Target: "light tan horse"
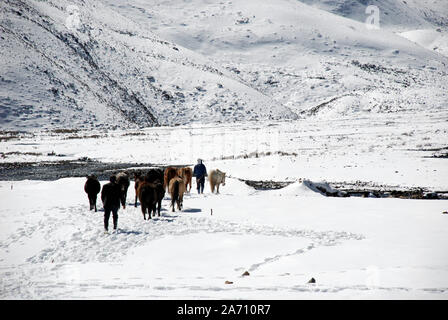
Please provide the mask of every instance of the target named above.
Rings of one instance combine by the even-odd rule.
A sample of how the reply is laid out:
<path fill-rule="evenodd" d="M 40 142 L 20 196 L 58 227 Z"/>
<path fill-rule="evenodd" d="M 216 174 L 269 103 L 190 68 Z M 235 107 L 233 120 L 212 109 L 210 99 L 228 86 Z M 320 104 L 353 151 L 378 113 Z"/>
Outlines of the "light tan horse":
<path fill-rule="evenodd" d="M 212 170 L 209 174 L 209 180 L 212 194 L 213 193 L 216 186 L 217 195 L 219 192 L 219 187 L 222 182 L 223 187 L 225 184 L 225 179 L 226 173 L 221 171 L 218 169 L 214 170 Z"/>
<path fill-rule="evenodd" d="M 177 206 L 178 210 L 182 210 L 183 204 L 183 195 L 185 191 L 185 185 L 182 178 L 181 178 L 177 176 L 171 179 L 169 183 L 169 192 L 171 197 L 171 201 L 172 211 L 173 213 L 175 210 L 175 203 L 177 203 Z"/>
<path fill-rule="evenodd" d="M 189 192 L 191 191 L 192 181 L 192 169 L 189 167 L 184 167 L 182 168 L 178 168 L 177 171 L 177 175 L 183 179 L 185 186 L 185 191 Z"/>

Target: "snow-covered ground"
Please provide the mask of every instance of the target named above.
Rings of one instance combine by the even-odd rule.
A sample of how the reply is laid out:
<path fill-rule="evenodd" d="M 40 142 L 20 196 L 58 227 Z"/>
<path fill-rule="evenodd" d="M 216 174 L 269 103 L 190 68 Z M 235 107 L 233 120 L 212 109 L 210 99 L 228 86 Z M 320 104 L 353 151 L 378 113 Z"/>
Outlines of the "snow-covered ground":
<path fill-rule="evenodd" d="M 134 191 L 132 182 L 128 194 L 128 207 L 119 214 L 119 234 L 103 234 L 103 212 L 89 212 L 87 198 L 83 190 L 84 178 L 69 178 L 52 181 L 1 181 L 0 186 L 1 209 L 0 256 L 0 298 L 36 299 L 147 298 L 205 298 L 370 299 L 388 298 L 407 299 L 446 299 L 448 295 L 448 258 L 446 250 L 448 220 L 446 200 L 414 200 L 383 198 L 328 198 L 313 190 L 303 179 L 354 182 L 358 180 L 400 186 L 423 186 L 433 189 L 448 189 L 446 159 L 431 158 L 432 151 L 412 151 L 428 132 L 401 135 L 399 122 L 364 129 L 362 120 L 356 129 L 332 123 L 331 134 L 299 123 L 265 123 L 256 125 L 197 126 L 104 132 L 44 133 L 28 138 L 12 139 L 2 143 L 2 152 L 10 151 L 3 161 L 41 161 L 52 159 L 47 153 L 53 152 L 63 159 L 86 157 L 103 161 L 167 164 L 193 163 L 198 156 L 203 156 L 208 169 L 219 168 L 229 175 L 219 195 L 211 194 L 208 184 L 204 195 L 197 195 L 194 188 L 185 198 L 183 212 L 170 212 L 168 194 L 163 202 L 162 217 L 144 221 L 139 207 L 133 208 Z M 238 179 L 296 181 L 283 189 L 257 191 Z M 436 134 L 428 143 L 427 149 L 440 147 L 445 140 Z M 38 155 L 17 155 L 12 150 L 33 151 Z M 81 139 L 73 137 L 93 134 L 99 137 Z M 341 137 L 339 143 L 332 143 L 329 137 Z M 313 277 L 317 284 L 306 283 Z M 390 145 L 383 145 L 382 139 L 388 140 Z M 247 270 L 250 276 L 241 276 Z M 175 139 L 180 136 L 193 138 Z"/>
<path fill-rule="evenodd" d="M 172 213 L 165 199 L 162 217 L 144 222 L 139 208 L 131 206 L 132 191 L 128 199 L 129 207 L 119 212 L 119 234 L 104 235 L 102 228 L 102 212 L 89 212 L 86 198 L 82 191 L 83 178 L 71 178 L 50 182 L 14 182 L 12 191 L 10 182 L 1 182 L 0 189 L 2 199 L 1 218 L 1 297 L 19 299 L 67 299 L 102 298 L 130 299 L 149 298 L 241 298 L 370 299 L 387 298 L 446 299 L 448 292 L 448 267 L 445 247 L 448 222 L 442 211 L 446 209 L 446 201 L 403 200 L 399 199 L 328 198 L 311 192 L 299 184 L 286 191 L 254 191 L 237 180 L 229 179 L 221 194 L 186 195 L 184 211 Z M 312 276 L 317 284 L 306 284 Z M 241 277 L 246 270 L 251 275 Z"/>
<path fill-rule="evenodd" d="M 0 149 L 0 164 L 73 160 L 87 158 L 104 162 L 127 163 L 146 163 L 156 165 L 174 165 L 195 164 L 198 157 L 204 159 L 209 166 L 221 168 L 235 178 L 256 180 L 293 181 L 298 179 L 325 180 L 329 182 L 354 182 L 359 181 L 392 186 L 429 188 L 434 191 L 448 191 L 446 157 L 447 148 L 448 116 L 440 112 L 432 115 L 422 114 L 413 116 L 412 124 L 408 122 L 410 114 L 374 116 L 356 119 L 330 120 L 309 119 L 289 122 L 238 123 L 225 125 L 197 125 L 173 127 L 151 128 L 139 130 L 93 131 L 79 131 L 66 133 L 46 132 L 37 132 L 32 135 L 20 135 L 2 142 Z"/>

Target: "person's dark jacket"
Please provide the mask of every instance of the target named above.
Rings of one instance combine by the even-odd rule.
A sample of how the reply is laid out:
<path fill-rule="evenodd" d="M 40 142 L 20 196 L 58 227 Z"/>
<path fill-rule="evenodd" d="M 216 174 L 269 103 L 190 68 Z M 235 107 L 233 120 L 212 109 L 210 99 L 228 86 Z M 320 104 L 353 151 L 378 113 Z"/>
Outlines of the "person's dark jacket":
<path fill-rule="evenodd" d="M 101 199 L 103 203 L 104 208 L 113 209 L 118 209 L 120 206 L 120 202 L 121 192 L 120 185 L 117 184 L 112 182 L 109 182 L 103 186 L 101 194 Z"/>
<path fill-rule="evenodd" d="M 203 178 L 203 177 L 207 176 L 207 171 L 205 165 L 201 163 L 202 164 L 199 164 L 195 165 L 194 169 L 193 176 L 199 179 Z"/>

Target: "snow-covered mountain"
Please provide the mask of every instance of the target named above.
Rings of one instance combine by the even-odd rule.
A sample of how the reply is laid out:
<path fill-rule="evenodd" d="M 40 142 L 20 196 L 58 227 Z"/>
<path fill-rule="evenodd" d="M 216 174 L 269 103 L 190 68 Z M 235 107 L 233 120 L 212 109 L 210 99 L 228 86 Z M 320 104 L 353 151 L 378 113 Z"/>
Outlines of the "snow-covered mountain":
<path fill-rule="evenodd" d="M 360 10 L 365 6 L 364 1 L 297 1 L 289 0 L 209 2 L 204 0 L 184 1 L 78 1 L 7 1 L 1 2 L 0 122 L 3 130 L 16 130 L 64 128 L 104 128 L 186 124 L 192 122 L 206 123 L 274 119 L 294 119 L 318 116 L 326 118 L 360 116 L 389 112 L 432 114 L 446 110 L 447 92 L 447 58 L 436 50 L 428 49 L 439 37 L 424 47 L 413 32 L 422 26 L 442 35 L 447 33 L 443 2 L 432 1 L 419 6 L 415 0 L 403 5 L 390 0 L 374 2 L 380 9 L 394 14 L 382 19 L 387 27 L 370 31 L 362 21 Z M 415 24 L 404 28 L 404 21 L 415 19 Z"/>
<path fill-rule="evenodd" d="M 1 3 L 1 30 L 2 36 L 1 57 L 1 128 L 14 129 L 65 127 L 120 127 L 186 123 L 192 120 L 212 121 L 267 118 L 294 118 L 294 114 L 280 104 L 247 85 L 213 62 L 173 43 L 164 40 L 125 17 L 109 9 L 96 1 L 7 1 Z"/>
<path fill-rule="evenodd" d="M 0 299 L 448 299 L 448 215 L 446 203 L 448 192 L 448 81 L 446 27 L 448 13 L 445 0 L 330 0 L 169 0 L 159 1 L 137 0 L 10 0 L 0 1 L 0 265 Z M 96 174 L 104 187 L 111 175 L 122 170 L 145 172 L 153 167 L 183 166 L 195 164 L 201 157 L 209 170 L 218 169 L 226 173 L 226 183 L 221 186 L 219 195 L 212 193 L 207 183 L 203 194 L 197 194 L 195 178 L 191 192 L 185 193 L 183 210 L 172 211 L 169 192 L 163 198 L 161 215 L 144 221 L 132 180 L 125 207 L 120 208 L 117 232 L 104 232 L 104 209 L 98 196 L 98 212 L 90 211 L 84 188 L 85 174 Z M 365 23 L 367 5 L 377 6 L 380 20 L 378 30 Z"/>

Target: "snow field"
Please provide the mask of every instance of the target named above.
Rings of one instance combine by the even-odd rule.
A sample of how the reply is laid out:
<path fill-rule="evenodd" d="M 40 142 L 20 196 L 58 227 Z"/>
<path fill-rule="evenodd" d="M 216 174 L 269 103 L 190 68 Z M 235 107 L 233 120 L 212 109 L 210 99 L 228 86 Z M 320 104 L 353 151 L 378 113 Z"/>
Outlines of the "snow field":
<path fill-rule="evenodd" d="M 140 209 L 132 207 L 134 192 L 131 184 L 128 194 L 128 207 L 119 211 L 119 233 L 105 235 L 102 228 L 103 212 L 89 212 L 87 198 L 82 189 L 84 178 L 71 178 L 50 182 L 13 182 L 1 182 L 1 198 L 10 204 L 2 207 L 1 270 L 1 298 L 37 299 L 146 298 L 255 298 L 332 298 L 393 298 L 444 299 L 448 290 L 446 256 L 442 243 L 446 240 L 446 219 L 442 213 L 445 201 L 345 198 L 327 198 L 299 186 L 295 192 L 251 191 L 243 182 L 229 178 L 220 195 L 210 194 L 207 188 L 205 195 L 186 194 L 183 212 L 170 212 L 168 195 L 163 202 L 162 216 L 144 222 Z M 318 281 L 315 285 L 305 283 L 312 277 Z M 241 277 L 243 271 L 248 271 L 251 276 Z M 49 202 L 49 194 L 57 195 Z M 224 284 L 225 280 L 232 281 L 231 285 Z"/>

